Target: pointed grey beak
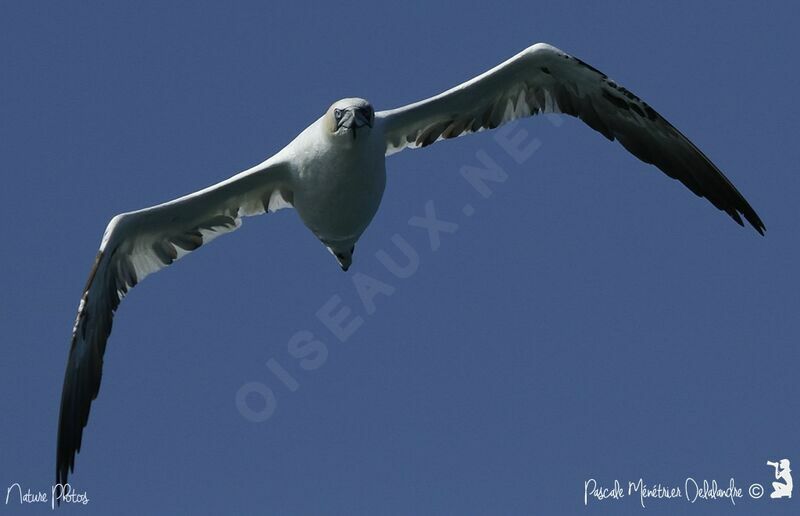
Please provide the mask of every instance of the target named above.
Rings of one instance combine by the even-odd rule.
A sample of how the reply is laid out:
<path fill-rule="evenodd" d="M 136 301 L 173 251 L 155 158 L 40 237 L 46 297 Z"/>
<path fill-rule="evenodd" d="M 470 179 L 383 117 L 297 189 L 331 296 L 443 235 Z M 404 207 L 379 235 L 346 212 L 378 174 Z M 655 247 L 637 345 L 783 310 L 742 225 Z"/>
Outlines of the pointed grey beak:
<path fill-rule="evenodd" d="M 344 128 L 352 131 L 353 139 L 356 138 L 357 129 L 365 126 L 372 127 L 373 123 L 371 115 L 371 110 L 368 108 L 350 108 L 345 111 L 338 123 L 338 127 L 344 127 Z"/>
<path fill-rule="evenodd" d="M 344 127 L 348 129 L 356 129 L 365 126 L 373 127 L 369 109 L 365 108 L 355 108 L 353 109 L 348 109 L 343 115 L 339 123 L 339 127 Z"/>

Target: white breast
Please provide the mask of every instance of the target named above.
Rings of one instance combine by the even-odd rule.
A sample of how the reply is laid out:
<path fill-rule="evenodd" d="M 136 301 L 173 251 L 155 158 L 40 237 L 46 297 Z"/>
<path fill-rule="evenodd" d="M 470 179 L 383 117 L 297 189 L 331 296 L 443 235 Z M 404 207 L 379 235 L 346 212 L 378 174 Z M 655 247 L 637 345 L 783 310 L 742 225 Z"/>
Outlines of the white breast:
<path fill-rule="evenodd" d="M 291 153 L 294 182 L 294 206 L 306 226 L 327 245 L 334 243 L 348 243 L 352 246 L 367 227 L 378 209 L 385 186 L 385 171 L 384 138 L 379 128 L 359 128 L 355 140 L 348 135 L 338 136 L 326 134 L 320 119 L 298 136 L 285 150 Z"/>

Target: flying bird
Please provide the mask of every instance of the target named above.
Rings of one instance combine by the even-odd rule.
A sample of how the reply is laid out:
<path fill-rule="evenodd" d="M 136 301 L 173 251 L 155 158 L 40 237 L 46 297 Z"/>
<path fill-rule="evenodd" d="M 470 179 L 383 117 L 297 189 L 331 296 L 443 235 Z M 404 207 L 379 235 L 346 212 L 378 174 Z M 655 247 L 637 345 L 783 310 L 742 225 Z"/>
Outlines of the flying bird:
<path fill-rule="evenodd" d="M 74 464 L 92 403 L 99 391 L 104 354 L 115 311 L 126 293 L 149 275 L 169 265 L 221 235 L 239 229 L 243 218 L 293 207 L 305 225 L 334 256 L 342 270 L 347 271 L 352 262 L 355 245 L 375 215 L 385 189 L 385 157 L 407 148 L 421 148 L 442 140 L 497 127 L 515 119 L 545 113 L 561 113 L 578 118 L 610 140 L 617 140 L 632 154 L 680 182 L 743 225 L 743 217 L 762 235 L 766 228 L 757 214 L 722 172 L 685 136 L 641 99 L 588 64 L 552 46 L 541 43 L 532 46 L 490 70 L 439 95 L 399 108 L 376 112 L 368 100 L 347 97 L 332 104 L 325 113 L 276 154 L 261 163 L 213 186 L 156 206 L 114 216 L 106 228 L 80 302 L 73 330 L 60 406 L 56 468 L 56 483 L 65 484 Z"/>

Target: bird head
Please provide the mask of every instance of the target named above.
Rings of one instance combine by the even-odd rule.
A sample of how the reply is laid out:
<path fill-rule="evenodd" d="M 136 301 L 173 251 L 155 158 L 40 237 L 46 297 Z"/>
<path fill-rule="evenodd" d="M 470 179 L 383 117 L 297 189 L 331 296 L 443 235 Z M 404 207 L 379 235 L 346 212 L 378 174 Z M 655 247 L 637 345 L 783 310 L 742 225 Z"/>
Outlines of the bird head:
<path fill-rule="evenodd" d="M 374 120 L 374 110 L 372 106 L 368 101 L 358 98 L 347 98 L 335 102 L 327 111 L 325 115 L 326 126 L 333 135 L 340 136 L 350 136 L 356 140 L 358 130 L 367 131 L 373 126 Z"/>

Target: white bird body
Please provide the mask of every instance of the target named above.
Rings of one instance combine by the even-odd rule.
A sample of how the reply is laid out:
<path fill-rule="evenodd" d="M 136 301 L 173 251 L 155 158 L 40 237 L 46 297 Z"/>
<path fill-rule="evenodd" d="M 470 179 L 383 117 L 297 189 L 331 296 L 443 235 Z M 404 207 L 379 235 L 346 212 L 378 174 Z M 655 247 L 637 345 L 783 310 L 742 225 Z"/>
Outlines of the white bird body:
<path fill-rule="evenodd" d="M 376 113 L 367 100 L 352 98 L 336 101 L 324 114 L 275 155 L 260 164 L 215 185 L 163 204 L 115 216 L 107 227 L 80 302 L 73 333 L 61 400 L 56 471 L 58 483 L 65 484 L 79 448 L 91 405 L 99 390 L 104 351 L 117 307 L 125 294 L 146 276 L 169 265 L 218 236 L 239 228 L 243 218 L 294 206 L 305 225 L 328 247 L 344 270 L 350 267 L 354 245 L 372 220 L 380 204 L 386 182 L 385 157 L 407 148 L 420 148 L 445 139 L 494 128 L 515 119 L 545 113 L 561 113 L 577 117 L 610 140 L 617 140 L 640 160 L 654 165 L 743 224 L 742 216 L 761 234 L 765 228 L 757 214 L 719 169 L 682 134 L 641 99 L 594 68 L 548 44 L 536 44 L 486 72 L 439 95 L 399 108 Z"/>
<path fill-rule="evenodd" d="M 347 256 L 348 265 L 353 246 L 372 220 L 380 204 L 386 183 L 385 162 L 385 142 L 379 128 L 375 127 L 353 138 L 347 135 L 333 135 L 327 130 L 324 117 L 321 117 L 281 151 L 276 157 L 284 155 L 291 169 L 293 200 L 292 204 L 305 224 L 334 254 Z"/>

